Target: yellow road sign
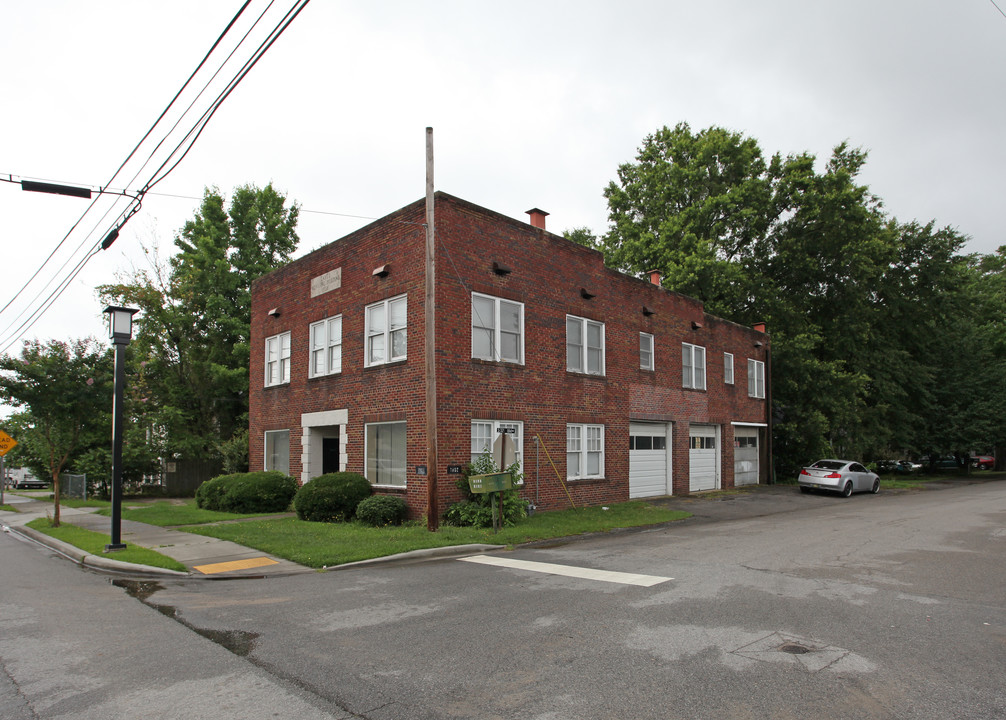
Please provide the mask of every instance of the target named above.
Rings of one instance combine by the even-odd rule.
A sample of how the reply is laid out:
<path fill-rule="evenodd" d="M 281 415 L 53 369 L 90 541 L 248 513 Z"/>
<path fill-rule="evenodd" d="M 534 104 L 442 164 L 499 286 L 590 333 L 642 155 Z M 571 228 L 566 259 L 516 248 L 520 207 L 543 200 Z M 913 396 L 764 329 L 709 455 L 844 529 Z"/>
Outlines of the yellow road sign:
<path fill-rule="evenodd" d="M 0 456 L 4 456 L 19 443 L 4 432 L 0 430 Z"/>

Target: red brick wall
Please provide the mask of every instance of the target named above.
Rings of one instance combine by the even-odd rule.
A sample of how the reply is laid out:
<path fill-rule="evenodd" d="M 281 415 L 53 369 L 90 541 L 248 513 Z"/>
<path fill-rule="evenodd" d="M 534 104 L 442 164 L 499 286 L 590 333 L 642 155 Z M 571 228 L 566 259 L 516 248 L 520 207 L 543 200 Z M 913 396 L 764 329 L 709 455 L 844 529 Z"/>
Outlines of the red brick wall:
<path fill-rule="evenodd" d="M 628 427 L 630 419 L 673 421 L 674 493 L 688 493 L 688 423 L 708 423 L 722 426 L 722 486 L 733 483 L 733 421 L 766 422 L 766 402 L 747 397 L 747 357 L 764 360 L 768 336 L 705 314 L 700 302 L 606 269 L 600 254 L 529 225 L 438 192 L 436 209 L 437 241 L 436 292 L 439 478 L 441 511 L 459 495 L 445 466 L 468 462 L 472 419 L 516 420 L 524 423 L 525 495 L 545 509 L 569 505 L 565 492 L 541 449 L 535 483 L 535 438 L 538 434 L 564 480 L 567 422 L 605 425 L 605 479 L 570 481 L 567 487 L 577 505 L 620 501 L 628 498 Z M 420 200 L 261 279 L 253 286 L 251 374 L 251 468 L 263 466 L 263 432 L 269 429 L 291 429 L 291 473 L 298 477 L 301 470 L 300 413 L 347 408 L 350 415 L 347 435 L 348 470 L 362 472 L 364 424 L 381 413 L 405 414 L 408 442 L 407 500 L 416 515 L 425 512 L 426 482 L 414 469 L 426 463 L 424 372 L 424 206 Z M 524 365 L 471 359 L 471 296 L 473 291 L 524 303 Z M 408 361 L 364 369 L 364 306 L 403 293 L 408 295 Z M 565 323 L 567 313 L 605 323 L 605 375 L 598 377 L 566 372 Z M 308 379 L 309 324 L 327 315 L 343 314 L 343 373 L 319 379 Z M 263 388 L 264 338 L 288 330 L 292 332 L 291 383 L 277 388 Z M 705 346 L 707 355 L 706 391 L 681 388 L 681 342 Z M 310 279 L 341 266 L 342 288 L 311 299 Z M 655 371 L 639 370 L 639 332 L 655 335 Z M 723 351 L 735 355 L 735 385 L 723 383 Z M 387 278 L 372 277 L 373 268 L 391 265 Z M 493 271 L 494 261 L 511 270 L 504 276 Z M 277 319 L 266 315 L 272 307 L 281 310 Z"/>

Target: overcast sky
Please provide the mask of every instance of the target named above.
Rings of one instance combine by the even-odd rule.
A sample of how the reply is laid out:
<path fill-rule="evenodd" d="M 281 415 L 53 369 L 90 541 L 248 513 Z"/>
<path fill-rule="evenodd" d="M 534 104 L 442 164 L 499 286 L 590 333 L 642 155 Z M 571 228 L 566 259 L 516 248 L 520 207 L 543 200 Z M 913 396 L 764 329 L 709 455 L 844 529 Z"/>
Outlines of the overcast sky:
<path fill-rule="evenodd" d="M 434 127 L 437 188 L 520 220 L 532 206 L 547 210 L 552 232 L 585 225 L 601 235 L 608 225 L 603 190 L 621 163 L 632 161 L 646 134 L 685 121 L 696 131 L 716 124 L 757 139 L 766 155 L 811 152 L 823 163 L 835 145 L 845 140 L 870 152 L 862 178 L 894 217 L 951 225 L 970 238 L 968 251 L 993 252 L 1003 243 L 1001 195 L 1005 173 L 1006 18 L 991 0 L 741 0 L 429 2 L 313 0 L 221 107 L 184 160 L 149 194 L 110 250 L 96 254 L 47 312 L 27 328 L 18 329 L 53 288 L 114 221 L 92 210 L 76 228 L 89 200 L 23 192 L 17 184 L 0 183 L 1 308 L 53 253 L 53 260 L 0 316 L 0 351 L 18 337 L 107 337 L 94 287 L 148 263 L 141 248 L 158 245 L 168 255 L 174 233 L 191 217 L 206 185 L 230 192 L 237 184 L 272 184 L 302 206 L 300 255 L 424 196 L 426 126 Z M 169 2 L 37 0 L 0 5 L 0 43 L 3 53 L 0 171 L 3 176 L 104 187 L 208 50 L 241 5 L 239 0 L 173 0 Z M 135 158 L 109 187 L 134 190 L 154 175 Z M 266 0 L 253 0 L 246 16 L 266 8 Z M 294 0 L 276 0 L 285 12 Z"/>

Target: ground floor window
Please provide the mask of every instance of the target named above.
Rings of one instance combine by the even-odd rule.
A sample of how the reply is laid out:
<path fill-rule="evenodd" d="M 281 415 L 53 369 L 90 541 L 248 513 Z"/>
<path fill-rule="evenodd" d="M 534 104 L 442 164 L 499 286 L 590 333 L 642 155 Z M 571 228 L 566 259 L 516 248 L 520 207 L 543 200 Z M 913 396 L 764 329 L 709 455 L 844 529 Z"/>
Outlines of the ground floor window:
<path fill-rule="evenodd" d="M 522 469 L 523 421 L 473 420 L 471 424 L 471 461 L 475 462 L 481 455 L 487 452 L 492 453 L 495 445 L 505 430 L 508 443 L 512 442 L 516 461 Z"/>
<path fill-rule="evenodd" d="M 265 458 L 264 469 L 268 471 L 278 471 L 289 476 L 290 438 L 289 430 L 265 431 L 265 447 L 264 454 Z"/>
<path fill-rule="evenodd" d="M 592 478 L 599 478 L 604 476 L 604 425 L 595 425 L 567 424 L 567 475 L 569 479 Z"/>
<path fill-rule="evenodd" d="M 372 484 L 404 487 L 406 483 L 406 422 L 391 422 L 389 423 L 375 423 L 366 425 L 366 477 Z"/>

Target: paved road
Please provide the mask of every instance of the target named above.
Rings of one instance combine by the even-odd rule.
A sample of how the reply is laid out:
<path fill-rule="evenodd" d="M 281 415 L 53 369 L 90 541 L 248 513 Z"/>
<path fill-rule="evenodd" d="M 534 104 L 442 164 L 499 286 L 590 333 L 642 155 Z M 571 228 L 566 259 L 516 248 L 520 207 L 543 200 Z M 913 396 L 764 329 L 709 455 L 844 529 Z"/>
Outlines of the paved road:
<path fill-rule="evenodd" d="M 0 653 L 6 672 L 3 701 L 14 697 L 36 713 L 10 717 L 60 717 L 46 697 L 65 675 L 73 681 L 60 694 L 61 704 L 96 699 L 95 710 L 75 717 L 120 717 L 107 711 L 124 695 L 157 708 L 143 717 L 187 718 L 196 704 L 210 717 L 236 717 L 245 700 L 265 718 L 270 702 L 291 702 L 284 715 L 379 718 L 536 718 L 556 720 L 606 718 L 1006 718 L 1002 670 L 1006 663 L 1006 482 L 967 485 L 936 491 L 839 498 L 807 497 L 781 489 L 727 505 L 696 504 L 697 519 L 642 532 L 618 533 L 488 555 L 511 566 L 449 560 L 260 580 L 163 582 L 131 586 L 141 605 L 101 578 L 39 556 L 41 551 L 0 542 L 5 579 L 13 566 L 15 592 L 0 588 Z M 63 629 L 112 613 L 123 637 L 116 647 L 97 631 L 65 637 Z M 44 599 L 38 613 L 22 609 L 39 592 L 53 592 L 36 578 L 71 585 L 68 597 Z M 654 584 L 629 584 L 627 576 L 655 578 Z M 78 611 L 66 606 L 68 598 L 87 600 Z M 107 657 L 112 674 L 100 670 Z M 33 562 L 46 572 L 25 569 Z"/>

